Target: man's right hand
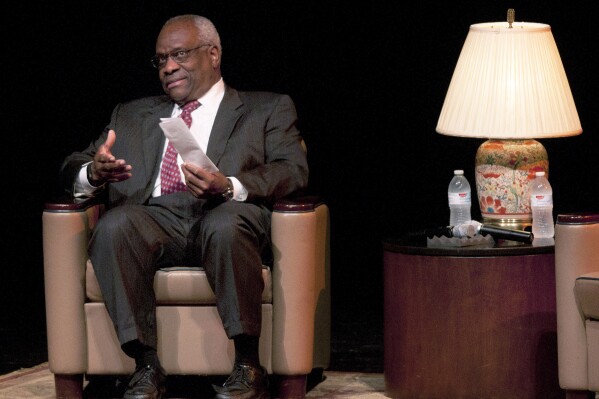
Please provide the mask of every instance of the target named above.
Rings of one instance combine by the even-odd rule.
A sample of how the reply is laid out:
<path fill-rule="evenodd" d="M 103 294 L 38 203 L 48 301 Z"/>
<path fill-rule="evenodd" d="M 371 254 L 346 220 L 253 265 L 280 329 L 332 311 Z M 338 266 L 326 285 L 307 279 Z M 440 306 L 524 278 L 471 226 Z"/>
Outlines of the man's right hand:
<path fill-rule="evenodd" d="M 93 162 L 91 164 L 91 170 L 89 175 L 91 184 L 98 186 L 107 183 L 112 183 L 125 180 L 131 177 L 132 166 L 127 164 L 125 160 L 121 159 L 116 159 L 111 152 L 111 148 L 114 144 L 116 140 L 116 135 L 115 131 L 111 129 L 108 133 L 108 136 L 104 144 L 100 146 L 99 151 L 95 154 Z"/>

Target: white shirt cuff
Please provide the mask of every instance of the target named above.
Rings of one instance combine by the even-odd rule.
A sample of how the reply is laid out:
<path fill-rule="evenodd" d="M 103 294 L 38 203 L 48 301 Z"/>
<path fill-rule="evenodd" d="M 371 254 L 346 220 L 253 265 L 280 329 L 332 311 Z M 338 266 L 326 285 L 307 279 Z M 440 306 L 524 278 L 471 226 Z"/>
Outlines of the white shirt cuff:
<path fill-rule="evenodd" d="M 91 185 L 87 177 L 87 167 L 91 162 L 83 164 L 75 180 L 73 194 L 74 192 L 74 197 L 88 197 L 92 196 L 103 188 L 103 186 L 98 187 Z"/>
<path fill-rule="evenodd" d="M 238 179 L 234 177 L 228 177 L 231 181 L 233 185 L 233 200 L 237 201 L 242 202 L 246 200 L 248 196 L 248 192 Z"/>

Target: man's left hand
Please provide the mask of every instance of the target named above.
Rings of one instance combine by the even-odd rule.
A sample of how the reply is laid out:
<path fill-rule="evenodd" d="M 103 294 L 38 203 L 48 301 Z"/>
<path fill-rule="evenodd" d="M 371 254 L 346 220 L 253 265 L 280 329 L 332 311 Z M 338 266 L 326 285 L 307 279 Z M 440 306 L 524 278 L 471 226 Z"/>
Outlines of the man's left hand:
<path fill-rule="evenodd" d="M 223 192 L 225 192 L 228 186 L 228 180 L 221 172 L 208 172 L 204 169 L 192 163 L 185 163 L 181 165 L 185 180 L 188 190 L 197 198 L 207 199 L 213 197 L 221 197 Z"/>

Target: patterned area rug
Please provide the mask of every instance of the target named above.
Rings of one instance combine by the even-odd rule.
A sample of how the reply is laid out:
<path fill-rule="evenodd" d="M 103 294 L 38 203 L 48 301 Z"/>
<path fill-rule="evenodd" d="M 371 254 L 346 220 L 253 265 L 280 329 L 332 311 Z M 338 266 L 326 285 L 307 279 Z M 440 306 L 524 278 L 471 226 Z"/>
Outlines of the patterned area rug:
<path fill-rule="evenodd" d="M 384 381 L 383 374 L 377 373 L 368 373 L 346 372 L 325 371 L 323 380 L 310 389 L 305 398 L 319 399 L 324 398 L 350 398 L 373 399 L 387 398 L 384 394 Z M 0 399 L 23 399 L 27 398 L 42 399 L 55 399 L 53 376 L 48 369 L 47 362 L 31 368 L 22 369 L 0 377 Z M 181 377 L 169 380 L 167 397 L 173 399 L 190 399 L 209 398 L 214 394 L 205 392 L 210 390 L 209 381 L 201 377 L 196 380 Z M 107 399 L 117 397 L 110 393 L 111 389 L 106 389 L 107 385 L 94 381 L 87 384 L 85 390 L 85 397 L 89 399 Z"/>
<path fill-rule="evenodd" d="M 28 369 L 22 369 L 0 377 L 0 398 L 4 399 L 39 398 L 55 398 L 54 391 L 54 381 L 51 373 L 49 372 L 47 363 L 42 364 Z"/>

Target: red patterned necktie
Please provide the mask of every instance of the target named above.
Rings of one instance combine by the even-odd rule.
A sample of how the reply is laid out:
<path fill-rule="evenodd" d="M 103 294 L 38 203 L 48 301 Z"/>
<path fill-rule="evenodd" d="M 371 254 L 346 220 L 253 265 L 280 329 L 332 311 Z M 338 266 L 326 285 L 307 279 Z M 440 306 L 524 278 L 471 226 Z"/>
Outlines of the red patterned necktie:
<path fill-rule="evenodd" d="M 161 194 L 164 195 L 187 190 L 186 189 L 186 185 L 182 182 L 179 168 L 177 164 L 177 152 L 173 145 L 169 142 L 165 153 L 163 159 L 161 170 Z M 201 105 L 197 100 L 186 103 L 182 108 L 182 112 L 180 116 L 189 128 L 191 126 L 192 120 L 191 113 Z"/>

